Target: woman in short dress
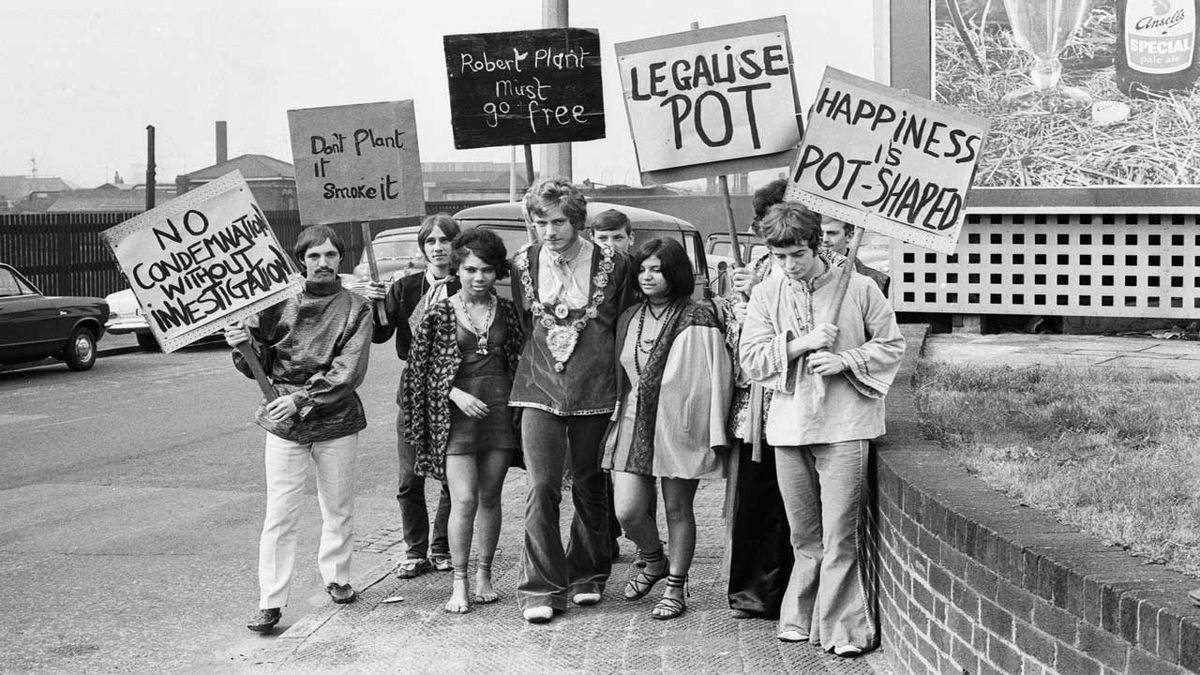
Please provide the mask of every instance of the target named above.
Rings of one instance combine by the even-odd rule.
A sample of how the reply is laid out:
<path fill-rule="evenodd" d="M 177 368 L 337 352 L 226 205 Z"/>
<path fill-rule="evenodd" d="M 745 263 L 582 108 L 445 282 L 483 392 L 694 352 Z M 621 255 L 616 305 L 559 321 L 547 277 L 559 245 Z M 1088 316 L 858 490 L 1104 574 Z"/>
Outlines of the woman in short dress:
<path fill-rule="evenodd" d="M 500 598 L 492 586 L 491 569 L 501 526 L 501 489 L 513 453 L 520 447 L 507 403 L 524 337 L 511 301 L 496 296 L 493 285 L 508 274 L 507 252 L 499 236 L 490 230 L 476 229 L 461 233 L 453 242 L 452 261 L 461 284 L 460 292 L 435 304 L 426 314 L 415 337 L 402 384 L 407 441 L 415 448 L 417 474 L 446 479 L 451 495 L 449 538 L 454 574 L 452 595 L 444 607 L 449 613 L 469 612 L 471 599 L 467 571 L 474 525 L 478 524 L 478 557 L 473 600 L 483 604 Z"/>
<path fill-rule="evenodd" d="M 632 264 L 643 300 L 623 312 L 617 326 L 619 403 L 606 439 L 602 467 L 612 472 L 617 515 L 628 537 L 638 545 L 645 563 L 627 583 L 623 596 L 630 601 L 642 598 L 663 578 L 667 580 L 665 592 L 650 614 L 655 619 L 673 619 L 686 611 L 686 580 L 697 542 L 693 503 L 699 479 L 724 477 L 725 422 L 732 392 L 732 363 L 720 325 L 711 309 L 690 299 L 694 286 L 692 265 L 681 244 L 673 239 L 654 239 L 643 244 L 634 252 Z M 646 508 L 660 477 L 667 518 L 668 552 L 664 552 L 656 522 Z"/>

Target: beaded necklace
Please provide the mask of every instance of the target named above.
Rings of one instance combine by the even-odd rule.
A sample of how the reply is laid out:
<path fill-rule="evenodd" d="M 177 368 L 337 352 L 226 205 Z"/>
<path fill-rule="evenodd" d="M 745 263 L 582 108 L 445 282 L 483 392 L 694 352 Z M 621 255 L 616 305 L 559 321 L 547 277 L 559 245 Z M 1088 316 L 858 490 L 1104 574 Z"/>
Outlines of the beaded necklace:
<path fill-rule="evenodd" d="M 498 303 L 496 297 L 493 293 L 489 293 L 489 302 L 482 328 L 477 325 L 461 293 L 451 297 L 452 301 L 456 299 L 468 321 L 468 328 L 475 334 L 477 342 L 476 354 L 485 355 L 489 354 L 488 334 L 493 323 L 496 308 Z"/>
<path fill-rule="evenodd" d="M 530 272 L 530 256 L 528 252 L 516 258 L 515 263 L 521 273 L 520 277 L 526 305 L 537 322 L 546 329 L 546 343 L 555 361 L 554 370 L 561 373 L 565 368 L 565 364 L 572 354 L 577 342 L 589 319 L 598 316 L 598 307 L 604 300 L 604 290 L 610 282 L 611 274 L 615 267 L 613 261 L 614 252 L 609 247 L 593 247 L 593 253 L 598 251 L 601 256 L 597 273 L 592 277 L 593 291 L 589 302 L 578 318 L 568 321 L 569 311 L 556 312 L 553 306 L 538 301 Z"/>
<path fill-rule="evenodd" d="M 655 345 L 661 337 L 665 328 L 674 314 L 678 306 L 674 301 L 668 303 L 660 314 L 655 315 L 650 308 L 650 304 L 647 300 L 640 309 L 634 353 L 634 361 L 635 371 L 640 381 L 642 370 L 640 354 L 644 353 L 648 358 Z M 657 331 L 653 337 L 643 339 L 645 319 L 648 312 L 658 323 Z"/>

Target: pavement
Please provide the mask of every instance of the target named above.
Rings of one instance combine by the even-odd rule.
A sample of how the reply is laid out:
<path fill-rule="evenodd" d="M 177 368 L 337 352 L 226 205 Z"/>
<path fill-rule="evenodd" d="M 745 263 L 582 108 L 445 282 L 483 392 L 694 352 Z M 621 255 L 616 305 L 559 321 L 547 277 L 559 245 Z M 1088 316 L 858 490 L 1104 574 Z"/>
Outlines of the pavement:
<path fill-rule="evenodd" d="M 926 359 L 954 362 L 967 362 L 978 365 L 997 366 L 1007 365 L 1015 367 L 1032 365 L 1117 368 L 1160 371 L 1190 377 L 1200 377 L 1200 341 L 1175 339 L 1157 339 L 1149 337 L 1078 335 L 1042 335 L 1005 333 L 984 335 L 956 334 L 931 334 L 925 345 Z"/>
<path fill-rule="evenodd" d="M 452 585 L 449 573 L 431 573 L 412 580 L 399 580 L 390 573 L 403 554 L 398 530 L 394 525 L 359 535 L 360 562 L 371 562 L 355 579 L 360 601 L 349 605 L 326 605 L 304 615 L 281 634 L 266 636 L 236 661 L 250 669 L 293 672 L 534 673 L 891 673 L 883 649 L 857 659 L 840 659 L 810 645 L 778 642 L 775 621 L 730 618 L 725 596 L 722 507 L 724 482 L 702 481 L 695 503 L 698 530 L 696 558 L 691 571 L 687 614 L 673 621 L 655 621 L 648 614 L 659 593 L 653 592 L 641 601 L 627 602 L 620 595 L 631 568 L 632 544 L 622 538 L 622 556 L 616 563 L 602 602 L 595 607 L 573 607 L 546 625 L 531 625 L 522 620 L 514 599 L 520 553 L 524 496 L 524 471 L 513 470 L 506 480 L 503 503 L 504 523 L 494 568 L 495 583 L 503 598 L 493 605 L 476 605 L 468 615 L 453 615 L 442 610 Z M 933 334 L 924 345 L 927 359 L 1018 367 L 1038 365 L 1152 369 L 1200 378 L 1200 342 L 1129 337 L 1000 334 L 996 335 Z M 569 488 L 563 490 L 563 523 L 569 522 L 571 510 Z"/>

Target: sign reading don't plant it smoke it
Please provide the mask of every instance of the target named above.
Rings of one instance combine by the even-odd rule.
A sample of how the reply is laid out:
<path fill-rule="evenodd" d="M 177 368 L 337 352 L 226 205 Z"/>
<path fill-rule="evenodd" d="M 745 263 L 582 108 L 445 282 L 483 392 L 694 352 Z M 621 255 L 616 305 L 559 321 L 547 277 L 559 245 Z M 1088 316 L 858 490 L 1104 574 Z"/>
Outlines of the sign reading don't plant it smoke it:
<path fill-rule="evenodd" d="M 459 149 L 513 145 L 572 142 L 604 138 L 605 131 L 599 35 L 597 30 L 579 27 L 443 36 L 455 147 Z"/>
<path fill-rule="evenodd" d="M 288 110 L 300 213 L 304 225 L 367 221 L 424 215 L 424 197 L 414 107 L 412 100 Z"/>

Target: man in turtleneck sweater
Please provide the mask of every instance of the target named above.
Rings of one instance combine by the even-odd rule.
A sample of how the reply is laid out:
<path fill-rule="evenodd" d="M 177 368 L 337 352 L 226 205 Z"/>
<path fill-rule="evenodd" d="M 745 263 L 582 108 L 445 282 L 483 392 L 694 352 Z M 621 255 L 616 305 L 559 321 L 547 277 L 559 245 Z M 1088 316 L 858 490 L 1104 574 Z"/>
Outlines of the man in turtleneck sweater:
<path fill-rule="evenodd" d="M 280 620 L 281 608 L 286 605 L 294 566 L 299 503 L 310 460 L 316 467 L 318 492 L 323 524 L 317 564 L 334 603 L 352 603 L 357 597 L 349 582 L 353 543 L 354 465 L 359 431 L 367 426 L 362 404 L 355 390 L 365 377 L 372 334 L 372 310 L 366 299 L 343 289 L 336 271 L 345 252 L 344 242 L 327 226 L 311 226 L 302 231 L 293 251 L 307 274 L 304 291 L 251 317 L 244 326 L 236 322 L 225 329 L 226 342 L 231 346 L 250 341 L 279 396 L 258 406 L 255 422 L 267 431 L 265 458 L 267 505 L 259 551 L 260 609 L 246 625 L 251 631 L 267 632 Z M 235 366 L 247 376 L 253 376 L 240 353 L 234 351 Z"/>

